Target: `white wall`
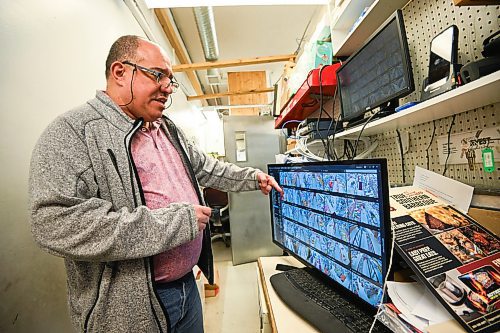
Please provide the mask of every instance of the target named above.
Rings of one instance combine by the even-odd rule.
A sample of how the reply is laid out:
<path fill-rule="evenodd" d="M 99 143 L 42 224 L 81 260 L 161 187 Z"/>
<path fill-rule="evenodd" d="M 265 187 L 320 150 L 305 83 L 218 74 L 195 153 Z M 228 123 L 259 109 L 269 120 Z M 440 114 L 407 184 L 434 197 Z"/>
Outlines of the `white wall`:
<path fill-rule="evenodd" d="M 125 3 L 120 0 L 1 0 L 0 5 L 0 131 L 3 135 L 0 141 L 0 229 L 0 332 L 68 332 L 72 330 L 67 312 L 65 275 L 63 260 L 44 253 L 34 244 L 30 232 L 27 208 L 27 184 L 29 161 L 32 149 L 37 139 L 48 123 L 58 115 L 94 96 L 95 90 L 105 88 L 104 65 L 109 47 L 116 38 L 125 34 L 145 35 Z M 191 106 L 181 92 L 177 92 L 171 110 L 190 110 Z M 158 42 L 171 51 L 158 25 L 153 21 L 152 30 Z M 145 16 L 152 17 L 150 12 Z"/>
<path fill-rule="evenodd" d="M 171 114 L 170 118 L 183 129 L 186 134 L 200 147 L 207 153 L 217 153 L 218 155 L 225 156 L 224 144 L 223 125 L 222 119 L 220 119 L 216 111 L 202 111 L 201 107 L 194 106 L 189 110 L 185 110 Z"/>

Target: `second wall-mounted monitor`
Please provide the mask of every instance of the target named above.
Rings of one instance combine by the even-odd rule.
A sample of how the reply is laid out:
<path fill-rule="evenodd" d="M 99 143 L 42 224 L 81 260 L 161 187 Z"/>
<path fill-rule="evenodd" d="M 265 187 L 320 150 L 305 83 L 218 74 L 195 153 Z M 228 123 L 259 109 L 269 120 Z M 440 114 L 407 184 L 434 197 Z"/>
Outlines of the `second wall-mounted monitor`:
<path fill-rule="evenodd" d="M 455 88 L 458 84 L 457 75 L 461 66 L 457 65 L 458 53 L 458 26 L 452 25 L 433 38 L 430 44 L 430 52 L 428 77 L 424 81 L 422 85 L 421 100 L 425 100 L 431 98 Z"/>
<path fill-rule="evenodd" d="M 342 107 L 342 121 L 351 123 L 364 118 L 365 113 L 378 107 L 382 108 L 381 116 L 386 111 L 393 111 L 398 105 L 398 100 L 414 91 L 414 83 L 410 58 L 402 14 L 401 10 L 397 10 L 368 38 L 360 49 L 350 56 L 336 72 Z"/>

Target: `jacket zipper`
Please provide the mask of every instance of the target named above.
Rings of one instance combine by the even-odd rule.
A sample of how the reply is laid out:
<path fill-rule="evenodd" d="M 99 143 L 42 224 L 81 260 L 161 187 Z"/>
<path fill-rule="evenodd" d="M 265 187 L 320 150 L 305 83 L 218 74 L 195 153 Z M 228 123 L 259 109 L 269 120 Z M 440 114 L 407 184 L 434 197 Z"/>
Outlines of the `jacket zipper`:
<path fill-rule="evenodd" d="M 138 207 L 134 183 L 134 176 L 136 180 L 141 200 L 141 205 L 146 205 L 145 198 L 140 180 L 137 169 L 134 163 L 131 148 L 131 139 L 133 135 L 140 127 L 143 123 L 143 119 L 139 117 L 135 122 L 130 132 L 124 137 L 124 142 L 128 156 L 129 162 L 129 169 L 131 174 L 133 174 L 133 177 L 131 177 L 131 186 L 133 193 L 135 207 Z M 168 324 L 170 323 L 169 317 L 155 289 L 153 287 L 153 292 L 160 306 Z M 150 305 L 157 325 L 160 333 L 163 333 L 162 327 L 153 305 L 151 298 L 150 299 Z M 149 258 L 150 261 L 150 277 L 152 285 L 154 285 L 154 274 L 151 274 L 154 270 L 152 263 L 153 263 L 152 257 Z M 146 270 L 147 268 L 148 258 L 144 258 L 144 266 Z"/>
<path fill-rule="evenodd" d="M 128 132 L 124 139 L 124 143 L 128 155 L 129 165 L 129 170 L 130 174 L 135 176 L 139 185 L 140 183 L 137 173 L 133 164 L 132 154 L 131 149 L 131 139 L 134 133 L 139 129 L 143 122 L 142 117 L 134 122 L 133 126 L 129 133 Z M 138 207 L 139 205 L 137 201 L 134 183 L 134 178 L 130 176 L 131 188 L 133 193 L 134 207 Z M 143 203 L 146 201 L 141 193 L 141 199 Z"/>
<path fill-rule="evenodd" d="M 125 188 L 124 186 L 123 179 L 119 170 L 115 154 L 114 153 L 111 149 L 108 148 L 107 150 L 108 154 L 110 157 L 112 163 L 119 177 L 123 187 Z"/>
<path fill-rule="evenodd" d="M 88 313 L 87 313 L 84 325 L 84 333 L 86 333 L 88 329 L 88 324 L 90 317 L 93 312 L 98 300 L 100 293 L 101 285 L 104 272 L 106 266 L 104 265 L 99 278 L 98 284 L 98 288 L 96 296 L 94 301 Z"/>

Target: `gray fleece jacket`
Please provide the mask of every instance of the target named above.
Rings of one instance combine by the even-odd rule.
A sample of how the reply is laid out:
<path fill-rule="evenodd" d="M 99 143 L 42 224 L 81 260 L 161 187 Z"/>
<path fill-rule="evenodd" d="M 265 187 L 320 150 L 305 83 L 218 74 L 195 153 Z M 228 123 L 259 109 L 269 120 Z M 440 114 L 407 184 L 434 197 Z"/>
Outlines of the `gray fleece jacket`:
<path fill-rule="evenodd" d="M 147 208 L 130 149 L 131 138 L 142 125 L 142 120 L 133 121 L 103 92 L 98 91 L 95 98 L 55 119 L 42 134 L 33 151 L 30 169 L 29 189 L 32 232 L 37 243 L 48 252 L 64 258 L 67 274 L 69 306 L 72 320 L 77 331 L 90 332 L 168 332 L 168 318 L 155 290 L 152 256 L 194 239 L 199 232 L 193 205 L 186 203 L 174 203 L 164 208 L 152 210 Z M 164 116 L 162 128 L 178 151 L 197 192 L 200 203 L 204 203 L 198 186 L 211 187 L 226 191 L 242 191 L 259 189 L 256 177 L 257 169 L 243 168 L 211 158 L 191 144 L 169 119 Z M 213 281 L 213 263 L 208 227 L 204 232 L 202 251 L 198 264 L 209 280 Z"/>

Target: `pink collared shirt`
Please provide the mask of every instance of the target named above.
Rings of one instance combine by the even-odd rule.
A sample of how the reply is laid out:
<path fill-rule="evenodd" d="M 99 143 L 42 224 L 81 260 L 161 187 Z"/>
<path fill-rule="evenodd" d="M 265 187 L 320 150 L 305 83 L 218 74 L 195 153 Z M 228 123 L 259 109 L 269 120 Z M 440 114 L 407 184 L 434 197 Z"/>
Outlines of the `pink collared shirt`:
<path fill-rule="evenodd" d="M 147 208 L 154 209 L 165 207 L 174 202 L 186 202 L 199 205 L 199 201 L 179 154 L 160 127 L 160 120 L 151 123 L 149 128 L 142 127 L 132 138 L 132 156 L 138 172 L 145 198 Z M 202 233 L 194 240 L 167 251 L 154 256 L 154 273 L 156 282 L 167 282 L 175 280 L 187 274 L 196 264 L 201 253 L 202 241 Z"/>

